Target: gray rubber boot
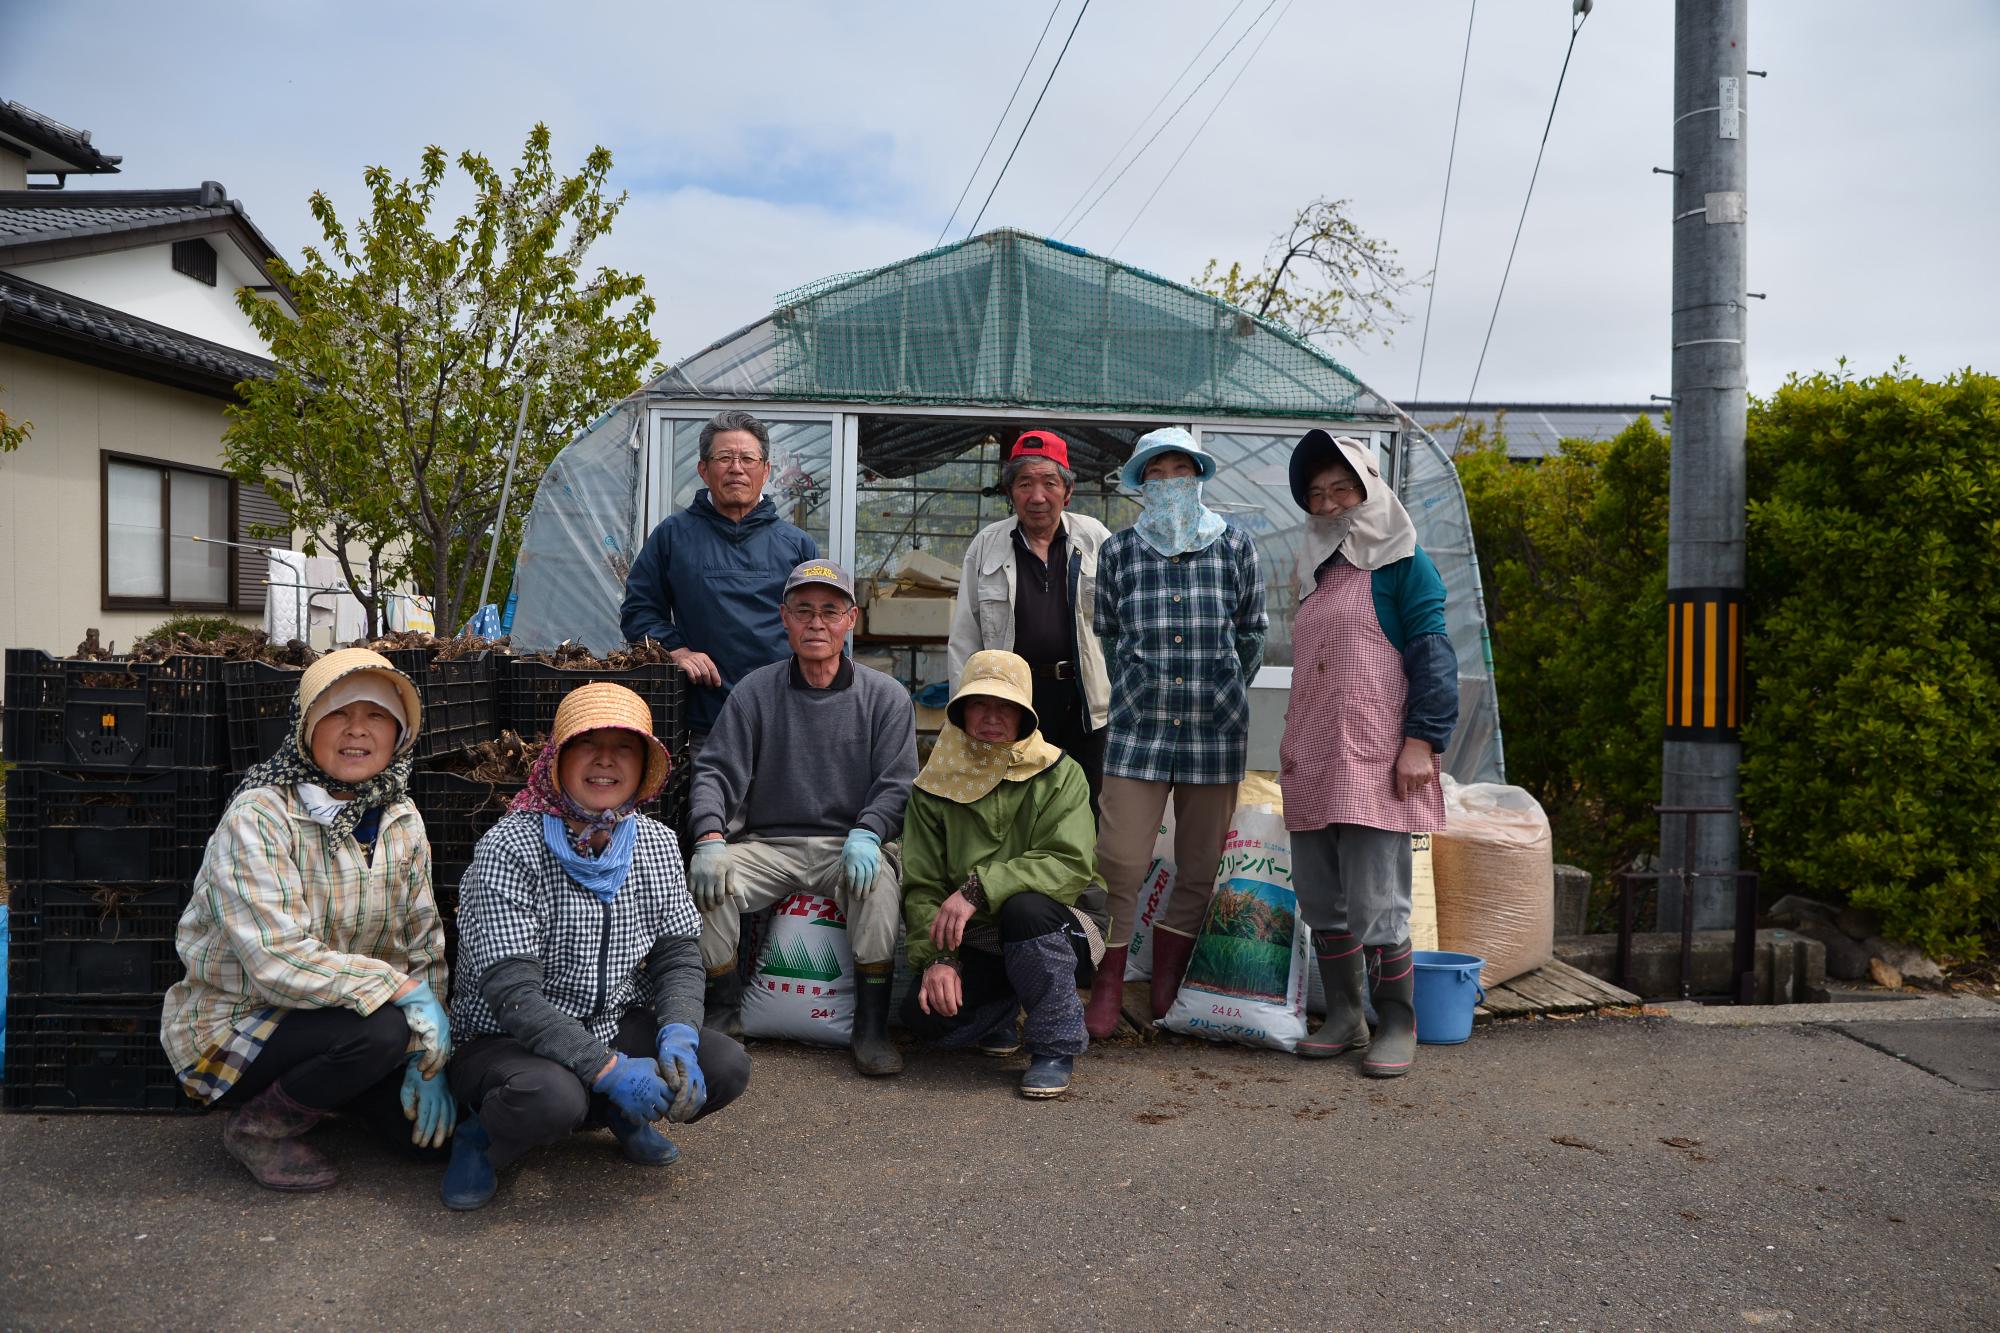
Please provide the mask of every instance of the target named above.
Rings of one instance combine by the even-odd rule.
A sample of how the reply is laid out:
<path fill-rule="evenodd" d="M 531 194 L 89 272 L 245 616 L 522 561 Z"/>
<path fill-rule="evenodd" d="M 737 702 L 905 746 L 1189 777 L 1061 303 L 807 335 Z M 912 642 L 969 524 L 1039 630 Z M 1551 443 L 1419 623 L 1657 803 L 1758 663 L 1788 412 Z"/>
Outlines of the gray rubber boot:
<path fill-rule="evenodd" d="M 1326 1003 L 1326 1013 L 1322 1025 L 1298 1043 L 1295 1053 L 1304 1058 L 1333 1058 L 1349 1051 L 1366 1049 L 1371 1043 L 1364 1007 L 1366 980 L 1366 960 L 1361 946 L 1350 933 L 1314 930 L 1312 935 Z"/>
<path fill-rule="evenodd" d="M 1372 996 L 1379 1023 L 1369 1050 L 1360 1064 L 1364 1075 L 1380 1078 L 1400 1077 L 1412 1067 L 1417 1042 L 1414 1009 L 1414 971 L 1411 943 L 1405 940 L 1394 945 L 1369 947 L 1366 951 L 1368 970 L 1373 981 Z"/>
<path fill-rule="evenodd" d="M 702 1025 L 714 1029 L 734 1039 L 742 1039 L 741 1015 L 742 977 L 733 964 L 726 972 L 707 974 L 704 998 L 705 1017 Z"/>
<path fill-rule="evenodd" d="M 904 1067 L 903 1057 L 888 1037 L 887 1024 L 891 983 L 889 964 L 879 964 L 872 967 L 858 965 L 855 1009 L 851 1048 L 856 1067 L 864 1076 L 877 1077 L 900 1074 Z"/>

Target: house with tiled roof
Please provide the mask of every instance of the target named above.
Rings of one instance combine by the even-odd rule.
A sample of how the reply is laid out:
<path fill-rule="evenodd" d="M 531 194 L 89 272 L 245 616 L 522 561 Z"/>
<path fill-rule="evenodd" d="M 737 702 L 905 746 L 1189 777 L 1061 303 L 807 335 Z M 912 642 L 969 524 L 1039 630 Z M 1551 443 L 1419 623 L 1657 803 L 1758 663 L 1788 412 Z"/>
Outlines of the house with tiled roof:
<path fill-rule="evenodd" d="M 90 627 L 121 646 L 174 611 L 196 611 L 261 621 L 269 569 L 251 529 L 281 517 L 261 487 L 238 482 L 222 471 L 225 412 L 242 382 L 270 373 L 266 347 L 235 301 L 239 288 L 287 305 L 264 266 L 275 252 L 239 202 L 214 181 L 176 190 L 72 188 L 71 177 L 116 174 L 122 159 L 98 152 L 88 135 L 13 102 L 0 102 L 0 413 L 32 430 L 20 449 L 0 456 L 0 644 L 57 650 L 72 647 Z"/>

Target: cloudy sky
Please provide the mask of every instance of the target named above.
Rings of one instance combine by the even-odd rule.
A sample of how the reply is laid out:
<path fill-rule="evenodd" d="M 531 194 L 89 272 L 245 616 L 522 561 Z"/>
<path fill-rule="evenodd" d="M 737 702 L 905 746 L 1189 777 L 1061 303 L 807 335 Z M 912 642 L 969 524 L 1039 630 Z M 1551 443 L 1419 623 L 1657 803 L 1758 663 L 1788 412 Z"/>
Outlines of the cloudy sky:
<path fill-rule="evenodd" d="M 83 128 L 126 165 L 114 185 L 170 187 L 220 179 L 284 252 L 316 240 L 305 200 L 320 187 L 352 216 L 368 164 L 409 172 L 429 142 L 510 162 L 534 121 L 549 123 L 564 164 L 603 144 L 631 201 L 596 260 L 645 273 L 665 358 L 677 359 L 770 310 L 776 294 L 823 276 L 901 259 L 934 243 L 1050 14 L 1050 1 L 631 3 L 125 3 L 7 0 L 0 23 L 0 94 Z M 1254 261 L 1299 205 L 1317 196 L 1347 198 L 1361 226 L 1394 245 L 1413 274 L 1431 268 L 1468 15 L 1468 0 L 1093 0 L 982 223 L 1048 232 L 1137 127 L 1142 144 L 1175 105 L 1186 104 L 1069 240 L 1177 279 L 1191 279 L 1209 256 Z M 1794 370 L 1885 367 L 1900 354 L 1925 374 L 1999 366 L 2000 6 L 1984 0 L 1894 6 L 1862 0 L 1755 0 L 1749 37 L 1748 104 L 1750 259 L 1752 388 L 1767 393 Z M 1600 0 L 1579 38 L 1478 395 L 1520 401 L 1639 401 L 1668 389 L 1669 250 L 1670 138 L 1673 6 L 1666 0 Z M 1569 0 L 1488 0 L 1478 7 L 1421 388 L 1425 399 L 1467 394 L 1569 34 Z M 1400 400 L 1416 389 L 1424 297 L 1391 342 L 1335 349 L 1371 385 Z M 1063 0 L 1046 44 L 952 235 L 964 234 L 1083 0 Z M 1221 35 L 1177 86 L 1171 83 L 1220 24 Z M 1196 94 L 1187 92 L 1240 35 L 1236 48 Z"/>

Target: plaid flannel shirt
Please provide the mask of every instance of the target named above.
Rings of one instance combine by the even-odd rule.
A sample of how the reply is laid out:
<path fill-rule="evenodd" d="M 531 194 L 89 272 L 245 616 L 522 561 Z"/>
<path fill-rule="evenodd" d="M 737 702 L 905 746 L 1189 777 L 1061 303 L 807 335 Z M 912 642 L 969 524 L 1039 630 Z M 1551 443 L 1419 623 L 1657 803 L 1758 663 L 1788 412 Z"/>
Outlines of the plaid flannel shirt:
<path fill-rule="evenodd" d="M 480 839 L 461 884 L 458 914 L 459 952 L 452 1012 L 454 1039 L 462 1041 L 506 1032 L 480 991 L 488 970 L 505 959 L 525 958 L 541 965 L 543 995 L 559 1010 L 578 1020 L 595 1038 L 609 1046 L 624 1014 L 637 1005 L 653 1003 L 653 988 L 644 966 L 655 942 L 663 936 L 699 940 L 702 923 L 686 887 L 680 853 L 673 833 L 657 822 L 640 814 L 629 877 L 608 904 L 568 877 L 544 842 L 541 814 L 522 811 L 504 816 Z"/>
<path fill-rule="evenodd" d="M 1247 686 L 1235 649 L 1238 635 L 1261 635 L 1269 628 L 1257 555 L 1252 539 L 1232 525 L 1204 550 L 1171 557 L 1161 555 L 1133 529 L 1116 533 L 1100 552 L 1095 630 L 1116 652 L 1109 666 L 1112 688 L 1103 771 L 1107 775 L 1145 781 L 1190 784 L 1237 784 L 1244 777 L 1249 717 Z"/>
<path fill-rule="evenodd" d="M 409 976 L 427 982 L 441 998 L 449 992 L 442 925 L 432 893 L 430 848 L 415 804 L 402 799 L 384 808 L 372 859 L 350 834 L 337 839 L 311 818 L 291 786 L 253 788 L 233 798 L 208 844 L 203 863 L 177 931 L 176 948 L 188 972 L 164 997 L 161 1043 L 190 1095 L 206 1101 L 221 1096 L 256 1057 L 285 1010 L 342 1007 L 367 1015 L 386 1003 Z"/>

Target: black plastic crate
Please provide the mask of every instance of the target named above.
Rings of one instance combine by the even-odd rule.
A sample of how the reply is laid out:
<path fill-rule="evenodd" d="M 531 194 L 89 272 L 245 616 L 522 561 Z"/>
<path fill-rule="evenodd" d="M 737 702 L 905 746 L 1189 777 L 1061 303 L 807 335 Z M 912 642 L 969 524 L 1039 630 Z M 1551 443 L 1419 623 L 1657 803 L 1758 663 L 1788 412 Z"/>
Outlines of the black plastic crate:
<path fill-rule="evenodd" d="M 8 1110 L 194 1112 L 203 1108 L 186 1098 L 160 1044 L 161 1003 L 157 998 L 144 1003 L 97 1003 L 36 997 L 21 1000 L 9 997 L 4 1102 Z"/>
<path fill-rule="evenodd" d="M 49 884 L 16 888 L 10 908 L 9 997 L 125 997 L 133 1004 L 160 996 L 185 974 L 174 945 L 178 924 L 189 897 L 188 887 L 178 884 L 145 885 Z"/>
<path fill-rule="evenodd" d="M 489 651 L 447 660 L 432 656 L 420 676 L 413 677 L 421 687 L 425 719 L 416 752 L 421 757 L 450 753 L 496 737 L 499 730 L 499 674 L 504 655 Z"/>
<path fill-rule="evenodd" d="M 191 881 L 199 869 L 206 845 L 219 819 L 226 777 L 208 769 L 157 773 L 111 773 L 16 767 L 7 772 L 7 879 L 16 884 L 50 881 L 128 882 Z"/>
<path fill-rule="evenodd" d="M 289 734 L 291 706 L 297 694 L 302 670 L 256 661 L 232 661 L 225 664 L 223 674 L 227 719 L 228 767 L 239 772 L 276 753 Z"/>
<path fill-rule="evenodd" d="M 432 879 L 440 910 L 455 912 L 457 883 L 472 859 L 473 848 L 481 836 L 506 813 L 508 803 L 526 783 L 492 783 L 447 772 L 420 769 L 412 775 L 410 793 L 422 817 L 432 856 Z M 452 906 L 445 906 L 448 895 Z"/>
<path fill-rule="evenodd" d="M 680 668 L 667 662 L 624 669 L 581 669 L 559 668 L 517 658 L 507 658 L 501 670 L 501 724 L 525 738 L 544 736 L 552 730 L 556 711 L 570 690 L 595 681 L 608 681 L 628 687 L 646 701 L 652 711 L 654 732 L 673 754 L 685 747 L 685 677 Z"/>
<path fill-rule="evenodd" d="M 98 770 L 149 770 L 220 767 L 226 759 L 222 657 L 178 656 L 159 661 L 59 659 L 37 649 L 7 649 L 4 727 L 0 740 L 9 761 Z"/>

